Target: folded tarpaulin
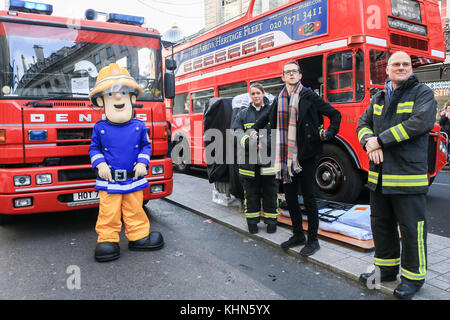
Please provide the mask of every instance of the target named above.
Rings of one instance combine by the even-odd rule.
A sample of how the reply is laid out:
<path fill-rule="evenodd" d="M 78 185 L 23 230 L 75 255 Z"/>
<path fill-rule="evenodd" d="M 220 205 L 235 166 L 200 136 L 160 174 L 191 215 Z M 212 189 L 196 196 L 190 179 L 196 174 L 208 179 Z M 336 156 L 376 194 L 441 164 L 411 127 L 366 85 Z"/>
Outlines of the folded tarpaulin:
<path fill-rule="evenodd" d="M 370 205 L 355 205 L 343 215 L 339 217 L 337 221 L 344 224 L 362 229 L 366 230 L 371 232 L 370 211 Z"/>
<path fill-rule="evenodd" d="M 319 221 L 319 228 L 325 231 L 337 233 L 353 238 L 360 240 L 371 240 L 373 237 L 371 232 L 366 230 L 347 225 L 339 222 L 338 221 L 329 223 L 323 221 Z"/>

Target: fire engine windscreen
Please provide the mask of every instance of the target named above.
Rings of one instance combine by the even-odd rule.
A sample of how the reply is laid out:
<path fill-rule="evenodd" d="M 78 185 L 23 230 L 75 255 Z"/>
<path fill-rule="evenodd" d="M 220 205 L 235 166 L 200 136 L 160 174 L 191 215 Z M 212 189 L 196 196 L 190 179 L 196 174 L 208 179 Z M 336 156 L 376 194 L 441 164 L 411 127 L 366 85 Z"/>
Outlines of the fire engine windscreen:
<path fill-rule="evenodd" d="M 143 89 L 143 93 L 139 100 L 162 100 L 162 62 L 159 39 L 150 37 L 144 37 L 78 29 L 0 22 L 0 98 L 40 98 L 44 96 L 62 95 L 66 98 L 87 98 L 90 90 L 94 87 L 98 71 L 111 63 L 116 63 L 123 67 L 127 68 L 131 75 Z"/>

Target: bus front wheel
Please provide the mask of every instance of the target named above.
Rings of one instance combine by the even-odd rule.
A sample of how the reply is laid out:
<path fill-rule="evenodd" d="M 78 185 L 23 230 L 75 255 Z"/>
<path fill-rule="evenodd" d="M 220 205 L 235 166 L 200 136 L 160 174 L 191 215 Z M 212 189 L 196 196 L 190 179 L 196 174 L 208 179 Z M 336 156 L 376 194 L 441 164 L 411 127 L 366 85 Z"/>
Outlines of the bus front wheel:
<path fill-rule="evenodd" d="M 328 144 L 323 145 L 323 152 L 316 158 L 315 175 L 315 185 L 317 197 L 325 200 L 352 203 L 357 199 L 362 189 L 363 184 L 361 175 L 355 167 L 349 155 L 336 145 Z"/>

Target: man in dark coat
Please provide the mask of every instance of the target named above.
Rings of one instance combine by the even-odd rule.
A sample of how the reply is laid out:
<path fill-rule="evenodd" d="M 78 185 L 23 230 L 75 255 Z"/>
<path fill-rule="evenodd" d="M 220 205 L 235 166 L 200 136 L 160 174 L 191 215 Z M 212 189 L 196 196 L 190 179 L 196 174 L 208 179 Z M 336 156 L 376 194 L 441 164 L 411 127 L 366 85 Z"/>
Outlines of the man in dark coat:
<path fill-rule="evenodd" d="M 317 204 L 314 193 L 314 160 L 316 155 L 320 153 L 322 149 L 321 140 L 328 140 L 332 138 L 338 133 L 341 119 L 341 114 L 310 89 L 303 87 L 300 81 L 302 77 L 302 72 L 297 62 L 289 61 L 283 67 L 282 79 L 286 85 L 273 102 L 270 113 L 256 122 L 253 128 L 257 130 L 262 128 L 269 122 L 272 129 L 276 129 L 276 146 L 271 148 L 275 151 L 275 166 L 276 178 L 282 181 L 293 227 L 293 237 L 280 245 L 284 250 L 294 246 L 306 244 L 299 253 L 304 256 L 310 256 L 320 249 L 317 235 L 319 223 Z M 299 207 L 298 196 L 298 188 L 300 184 L 308 219 L 308 238 L 305 237 L 302 226 L 302 215 Z M 327 116 L 330 120 L 330 125 L 326 131 L 319 131 L 323 115 Z"/>

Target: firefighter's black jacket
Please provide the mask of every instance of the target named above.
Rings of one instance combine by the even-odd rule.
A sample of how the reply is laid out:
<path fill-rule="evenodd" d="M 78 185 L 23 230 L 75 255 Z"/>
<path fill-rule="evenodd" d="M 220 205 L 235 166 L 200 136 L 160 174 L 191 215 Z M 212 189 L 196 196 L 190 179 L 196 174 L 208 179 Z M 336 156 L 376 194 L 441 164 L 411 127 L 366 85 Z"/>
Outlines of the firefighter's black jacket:
<path fill-rule="evenodd" d="M 371 190 L 375 190 L 380 180 L 382 193 L 389 194 L 404 194 L 423 193 L 428 190 L 428 179 L 427 175 L 428 169 L 428 134 L 434 125 L 437 105 L 432 91 L 428 86 L 419 83 L 415 75 L 411 75 L 401 86 L 391 92 L 389 82 L 385 89 L 374 95 L 368 108 L 360 117 L 356 132 L 361 145 L 365 146 L 367 138 L 377 136 L 382 148 L 384 161 L 379 166 L 370 161 L 368 185 Z"/>
<path fill-rule="evenodd" d="M 269 167 L 271 163 L 265 161 L 262 163 L 256 152 L 258 150 L 257 145 L 260 141 L 263 145 L 263 149 L 259 152 L 264 152 L 269 158 L 271 154 L 271 138 L 269 125 L 260 129 L 265 129 L 265 135 L 258 139 L 252 139 L 249 134 L 250 130 L 257 120 L 267 115 L 270 110 L 269 100 L 264 96 L 264 103 L 258 112 L 251 102 L 248 107 L 243 108 L 239 111 L 232 125 L 232 129 L 234 129 L 237 140 L 238 147 L 245 157 L 245 161 L 241 158 L 240 168 L 254 172 L 257 164 L 263 167 Z M 253 152 L 250 156 L 249 152 Z"/>

